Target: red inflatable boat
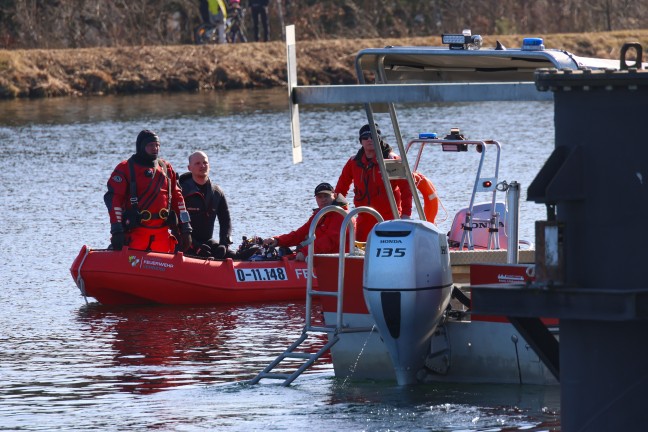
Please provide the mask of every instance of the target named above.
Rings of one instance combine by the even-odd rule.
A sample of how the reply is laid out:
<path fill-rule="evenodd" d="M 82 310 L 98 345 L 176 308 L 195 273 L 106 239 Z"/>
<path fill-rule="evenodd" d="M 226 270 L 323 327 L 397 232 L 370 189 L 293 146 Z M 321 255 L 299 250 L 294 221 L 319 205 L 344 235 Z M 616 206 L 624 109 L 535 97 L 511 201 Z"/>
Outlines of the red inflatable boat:
<path fill-rule="evenodd" d="M 95 249 L 83 246 L 70 269 L 73 278 L 84 297 L 93 297 L 104 305 L 122 305 L 156 303 L 171 305 L 195 305 L 305 300 L 307 264 L 283 257 L 260 261 L 210 260 L 185 256 L 181 253 L 171 254 L 125 249 L 118 251 Z"/>

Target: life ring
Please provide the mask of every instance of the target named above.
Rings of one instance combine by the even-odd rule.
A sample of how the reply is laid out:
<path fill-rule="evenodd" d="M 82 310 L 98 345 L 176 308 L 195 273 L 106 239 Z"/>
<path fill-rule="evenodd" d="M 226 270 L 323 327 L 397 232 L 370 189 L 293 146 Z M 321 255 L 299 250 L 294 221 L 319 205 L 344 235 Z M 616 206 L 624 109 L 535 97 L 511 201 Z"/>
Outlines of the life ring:
<path fill-rule="evenodd" d="M 436 193 L 436 189 L 432 182 L 419 172 L 413 172 L 414 181 L 418 190 L 423 196 L 424 211 L 427 221 L 434 223 L 439 209 L 439 200 Z"/>

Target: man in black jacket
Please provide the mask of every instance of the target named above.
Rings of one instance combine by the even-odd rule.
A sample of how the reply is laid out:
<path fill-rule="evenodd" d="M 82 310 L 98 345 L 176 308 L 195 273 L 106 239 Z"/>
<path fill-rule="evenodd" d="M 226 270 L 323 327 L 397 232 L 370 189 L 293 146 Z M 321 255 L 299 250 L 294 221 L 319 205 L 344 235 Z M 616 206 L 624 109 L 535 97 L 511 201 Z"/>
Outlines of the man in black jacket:
<path fill-rule="evenodd" d="M 249 0 L 249 6 L 251 10 L 252 19 L 253 21 L 254 39 L 256 42 L 260 42 L 259 33 L 259 22 L 260 20 L 263 27 L 263 41 L 265 42 L 269 41 L 269 29 L 268 8 L 269 0 Z"/>
<path fill-rule="evenodd" d="M 189 172 L 181 175 L 179 179 L 187 210 L 190 216 L 193 229 L 193 248 L 187 253 L 207 257 L 221 259 L 235 256 L 227 248 L 231 243 L 231 220 L 227 202 L 223 191 L 218 185 L 212 184 L 209 178 L 209 161 L 207 155 L 201 151 L 197 151 L 189 156 Z M 218 217 L 219 229 L 219 235 L 218 240 L 212 238 L 214 231 L 215 221 Z"/>

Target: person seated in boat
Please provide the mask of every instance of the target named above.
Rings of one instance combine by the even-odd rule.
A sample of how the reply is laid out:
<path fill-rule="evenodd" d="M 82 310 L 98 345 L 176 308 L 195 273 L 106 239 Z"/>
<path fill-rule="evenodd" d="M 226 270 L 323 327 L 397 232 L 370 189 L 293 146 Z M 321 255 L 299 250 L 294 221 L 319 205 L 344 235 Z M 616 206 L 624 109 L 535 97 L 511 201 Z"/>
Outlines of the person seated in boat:
<path fill-rule="evenodd" d="M 336 193 L 346 197 L 353 182 L 354 192 L 353 202 L 356 207 L 367 206 L 374 208 L 386 220 L 394 219 L 388 197 L 376 159 L 376 150 L 369 124 L 366 124 L 359 129 L 359 139 L 361 146 L 357 154 L 350 158 L 344 166 L 335 188 Z M 408 181 L 404 179 L 390 180 L 400 218 L 410 219 L 412 210 L 412 192 L 409 187 Z M 374 216 L 367 213 L 359 213 L 356 224 L 356 241 L 365 242 L 372 228 L 377 222 Z M 383 159 L 401 159 L 392 150 L 391 146 L 383 141 L 380 129 L 375 124 Z"/>
<path fill-rule="evenodd" d="M 210 166 L 207 154 L 201 151 L 196 151 L 189 156 L 188 172 L 183 174 L 179 178 L 179 182 L 191 220 L 193 231 L 192 235 L 193 245 L 186 253 L 206 257 L 212 257 L 217 259 L 234 258 L 234 253 L 228 250 L 228 246 L 232 244 L 231 235 L 232 230 L 230 212 L 224 192 L 217 184 L 211 182 L 209 175 Z M 213 238 L 216 218 L 218 219 L 219 231 L 218 239 Z"/>
<path fill-rule="evenodd" d="M 343 196 L 336 197 L 333 186 L 328 183 L 320 183 L 315 189 L 314 193 L 318 208 L 314 209 L 313 213 L 306 223 L 299 228 L 289 233 L 264 239 L 262 244 L 267 247 L 274 247 L 278 246 L 289 247 L 296 246 L 296 255 L 295 259 L 298 261 L 304 261 L 308 252 L 308 247 L 302 243 L 307 240 L 311 222 L 319 210 L 330 205 L 337 205 L 347 210 L 348 206 L 346 200 Z M 315 231 L 314 249 L 316 253 L 338 253 L 340 245 L 339 243 L 340 231 L 344 217 L 340 214 L 332 212 L 324 215 L 319 221 Z"/>
<path fill-rule="evenodd" d="M 136 153 L 116 166 L 107 183 L 107 191 L 104 196 L 104 201 L 108 209 L 111 227 L 111 249 L 120 251 L 126 244 L 129 248 L 161 252 L 174 252 L 179 240 L 182 251 L 191 246 L 191 235 L 192 229 L 189 215 L 185 207 L 185 202 L 177 182 L 177 176 L 171 164 L 159 157 L 160 143 L 158 135 L 149 130 L 142 130 L 138 135 L 136 141 Z M 179 234 L 178 238 L 170 233 L 170 228 L 176 229 Z"/>

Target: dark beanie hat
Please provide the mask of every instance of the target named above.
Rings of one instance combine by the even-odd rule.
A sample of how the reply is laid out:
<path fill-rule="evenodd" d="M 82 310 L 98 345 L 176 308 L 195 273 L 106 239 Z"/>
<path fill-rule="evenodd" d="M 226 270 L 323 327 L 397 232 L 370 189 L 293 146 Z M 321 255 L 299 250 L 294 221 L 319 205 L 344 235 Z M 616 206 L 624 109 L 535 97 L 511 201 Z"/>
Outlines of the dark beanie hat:
<path fill-rule="evenodd" d="M 360 128 L 359 132 L 359 136 L 360 140 L 363 136 L 370 135 L 371 135 L 371 133 L 370 125 L 366 124 Z M 375 124 L 376 130 L 380 138 L 381 132 L 378 125 L 379 124 Z"/>
<path fill-rule="evenodd" d="M 155 142 L 160 142 L 159 138 L 155 132 L 148 130 L 142 130 L 138 135 L 136 141 L 136 153 L 143 153 L 145 148 L 148 143 Z"/>
<path fill-rule="evenodd" d="M 334 189 L 332 185 L 328 183 L 320 183 L 315 189 L 314 195 L 316 195 L 322 192 L 334 192 Z"/>

